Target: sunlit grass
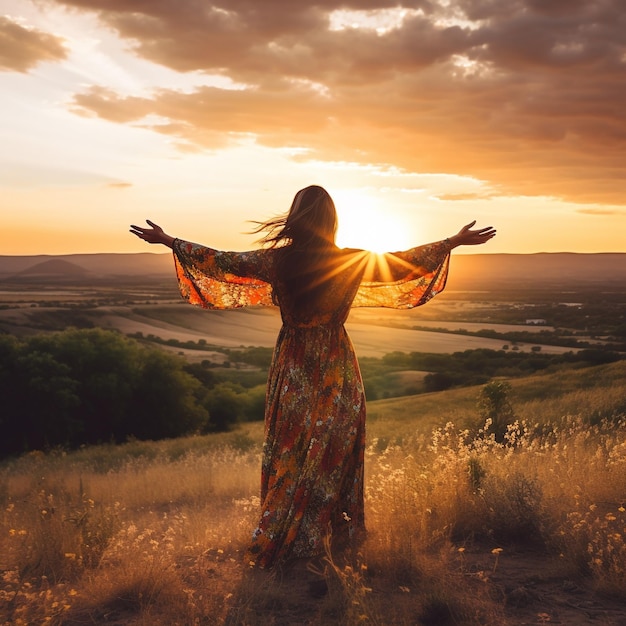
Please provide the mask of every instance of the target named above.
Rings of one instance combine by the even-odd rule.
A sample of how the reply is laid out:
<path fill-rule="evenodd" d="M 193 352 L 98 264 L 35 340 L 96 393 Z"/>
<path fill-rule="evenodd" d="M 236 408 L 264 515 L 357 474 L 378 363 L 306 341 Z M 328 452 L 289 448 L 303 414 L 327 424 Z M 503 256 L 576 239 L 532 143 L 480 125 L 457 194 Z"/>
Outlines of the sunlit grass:
<path fill-rule="evenodd" d="M 554 559 L 569 578 L 589 580 L 598 591 L 626 600 L 626 460 L 623 364 L 560 375 L 558 390 L 551 377 L 514 381 L 510 397 L 518 421 L 510 426 L 504 441 L 497 442 L 476 414 L 477 389 L 434 394 L 422 400 L 432 408 L 417 420 L 394 403 L 374 402 L 366 461 L 366 513 L 368 536 L 358 553 L 347 558 L 329 553 L 319 561 L 317 572 L 251 572 L 242 557 L 258 511 L 261 424 L 251 424 L 237 432 L 165 442 L 131 442 L 123 446 L 94 447 L 71 453 L 33 453 L 5 463 L 0 471 L 0 623 L 27 624 L 125 623 L 130 624 L 288 624 L 306 616 L 310 624 L 504 624 L 503 608 L 491 593 L 490 577 L 512 546 L 540 550 Z M 492 569 L 476 577 L 466 570 L 463 552 L 478 544 L 486 546 L 493 558 Z M 326 582 L 327 594 L 312 599 L 305 585 L 313 575 Z M 418 414 L 422 396 L 404 400 Z M 395 415 L 386 418 L 387 407 L 394 407 Z"/>

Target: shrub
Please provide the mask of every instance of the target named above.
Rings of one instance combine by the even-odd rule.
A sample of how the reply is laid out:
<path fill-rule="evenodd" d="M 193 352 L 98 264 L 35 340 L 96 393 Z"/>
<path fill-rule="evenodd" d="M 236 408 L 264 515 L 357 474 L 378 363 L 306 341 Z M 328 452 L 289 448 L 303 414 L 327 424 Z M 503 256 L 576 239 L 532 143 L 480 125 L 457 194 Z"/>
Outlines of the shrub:
<path fill-rule="evenodd" d="M 515 418 L 513 409 L 510 402 L 509 397 L 511 390 L 511 385 L 505 381 L 491 381 L 482 388 L 479 395 L 477 405 L 482 423 L 490 422 L 491 430 L 498 442 L 503 442 L 506 433 L 508 425 L 512 423 Z"/>

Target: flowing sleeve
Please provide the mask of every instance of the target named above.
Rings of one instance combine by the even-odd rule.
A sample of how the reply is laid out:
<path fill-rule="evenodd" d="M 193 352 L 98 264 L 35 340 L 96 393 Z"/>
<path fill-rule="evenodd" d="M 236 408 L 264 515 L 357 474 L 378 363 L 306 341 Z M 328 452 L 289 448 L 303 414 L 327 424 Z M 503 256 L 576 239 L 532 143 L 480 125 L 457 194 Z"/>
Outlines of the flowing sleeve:
<path fill-rule="evenodd" d="M 451 248 L 448 240 L 420 246 L 406 251 L 372 256 L 364 273 L 352 305 L 354 307 L 369 307 L 373 306 L 403 309 L 414 308 L 425 303 L 444 289 L 447 278 Z"/>
<path fill-rule="evenodd" d="M 272 250 L 262 249 L 246 252 L 232 252 L 220 251 L 197 244 L 175 239 L 172 247 L 177 277 L 181 296 L 191 304 L 210 309 L 226 309 L 257 305 L 272 305 Z"/>

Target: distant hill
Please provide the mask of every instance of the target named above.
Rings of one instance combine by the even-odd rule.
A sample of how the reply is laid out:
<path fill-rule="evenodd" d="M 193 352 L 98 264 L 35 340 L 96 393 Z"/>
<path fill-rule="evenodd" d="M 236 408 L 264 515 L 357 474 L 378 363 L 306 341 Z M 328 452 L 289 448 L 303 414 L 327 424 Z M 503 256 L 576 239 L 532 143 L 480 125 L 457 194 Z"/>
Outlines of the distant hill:
<path fill-rule="evenodd" d="M 453 253 L 448 284 L 448 290 L 474 290 L 547 288 L 553 287 L 608 285 L 611 289 L 626 289 L 626 253 L 589 253 L 484 254 L 466 255 Z M 103 253 L 94 254 L 18 256 L 0 256 L 0 281 L 12 282 L 27 278 L 33 280 L 36 276 L 52 280 L 58 277 L 66 280 L 92 278 L 173 278 L 173 262 L 171 253 L 146 253 L 124 254 Z"/>
<path fill-rule="evenodd" d="M 79 277 L 78 270 L 84 272 L 83 276 L 90 274 L 97 278 L 163 276 L 173 276 L 173 262 L 171 253 L 158 254 L 150 253 L 121 254 L 107 253 L 95 254 L 17 256 L 0 256 L 0 280 L 15 279 L 43 269 L 54 270 L 46 272 L 49 276 L 53 273 L 63 274 L 68 277 L 72 276 Z"/>
<path fill-rule="evenodd" d="M 500 254 L 456 255 L 452 253 L 448 289 L 492 289 L 496 288 L 517 289 L 547 288 L 552 286 L 567 287 L 590 287 L 602 285 L 617 289 L 626 289 L 626 253 L 564 253 Z"/>
<path fill-rule="evenodd" d="M 65 260 L 61 258 L 52 258 L 52 259 L 30 266 L 17 275 L 30 279 L 40 277 L 77 277 L 84 278 L 90 274 L 88 270 L 81 266 Z"/>

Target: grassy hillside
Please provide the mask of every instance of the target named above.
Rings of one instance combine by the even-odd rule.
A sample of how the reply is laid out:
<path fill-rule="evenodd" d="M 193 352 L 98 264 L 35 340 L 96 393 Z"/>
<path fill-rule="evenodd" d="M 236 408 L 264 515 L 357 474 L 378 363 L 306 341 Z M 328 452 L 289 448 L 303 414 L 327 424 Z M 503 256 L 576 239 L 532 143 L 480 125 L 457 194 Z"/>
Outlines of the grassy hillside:
<path fill-rule="evenodd" d="M 313 572 L 295 565 L 289 571 L 251 572 L 241 558 L 257 516 L 262 423 L 248 424 L 231 433 L 158 442 L 140 442 L 87 448 L 71 453 L 32 453 L 0 465 L 0 624 L 150 624 L 156 626 L 204 624 L 292 626 L 338 624 L 502 626 L 552 622 L 583 626 L 591 609 L 600 624 L 626 624 L 626 548 L 622 530 L 626 527 L 625 362 L 512 381 L 511 401 L 516 415 L 542 426 L 515 426 L 502 444 L 480 433 L 464 432 L 461 426 L 476 426 L 478 387 L 371 403 L 366 471 L 366 512 L 369 534 L 360 552 L 344 561 L 329 552 Z M 324 578 L 328 590 L 325 596 L 311 595 L 311 577 Z"/>
<path fill-rule="evenodd" d="M 564 370 L 555 373 L 510 380 L 512 390 L 510 400 L 517 418 L 533 424 L 542 424 L 558 422 L 565 416 L 587 415 L 595 421 L 616 413 L 626 414 L 626 361 L 620 361 L 612 364 L 580 369 Z M 417 434 L 423 436 L 450 421 L 463 428 L 475 427 L 479 420 L 477 402 L 481 386 L 368 402 L 368 434 L 370 438 L 380 438 L 387 442 L 400 442 Z"/>

